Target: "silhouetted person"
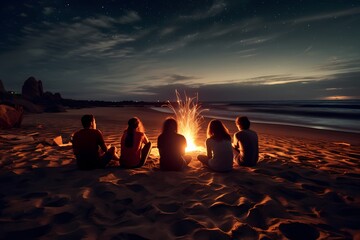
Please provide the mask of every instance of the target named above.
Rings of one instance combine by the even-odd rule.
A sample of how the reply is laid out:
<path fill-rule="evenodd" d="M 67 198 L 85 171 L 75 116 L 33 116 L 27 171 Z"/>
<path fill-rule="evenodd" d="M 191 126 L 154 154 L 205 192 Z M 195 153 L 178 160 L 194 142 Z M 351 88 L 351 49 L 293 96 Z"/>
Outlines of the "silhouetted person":
<path fill-rule="evenodd" d="M 120 166 L 126 168 L 135 168 L 143 166 L 150 153 L 151 149 L 151 143 L 148 139 L 144 132 L 144 128 L 142 123 L 139 118 L 135 117 L 129 119 L 127 128 L 124 132 L 121 138 L 121 147 Z"/>
<path fill-rule="evenodd" d="M 116 148 L 112 147 L 108 148 L 105 143 L 102 133 L 96 129 L 96 123 L 94 115 L 85 115 L 80 119 L 84 128 L 75 132 L 72 138 L 73 150 L 77 161 L 77 165 L 79 169 L 89 169 L 104 168 L 112 159 L 119 160 L 119 158 L 116 153 Z"/>
<path fill-rule="evenodd" d="M 178 127 L 177 121 L 173 118 L 167 118 L 164 122 L 162 132 L 158 137 L 157 146 L 159 150 L 160 158 L 160 169 L 167 171 L 179 171 L 189 164 L 191 160 L 191 156 L 185 156 L 185 149 L 187 145 L 186 138 L 182 135 L 177 133 Z"/>
<path fill-rule="evenodd" d="M 243 116 L 244 117 L 238 117 L 235 122 L 237 127 L 240 130 L 234 134 L 233 141 L 234 154 L 235 154 L 234 160 L 241 166 L 255 166 L 258 160 L 259 151 L 258 150 L 258 137 L 255 131 L 250 130 L 250 122 L 247 117 Z"/>
<path fill-rule="evenodd" d="M 227 171 L 231 171 L 233 167 L 233 151 L 231 141 L 231 137 L 228 130 L 223 123 L 219 120 L 213 120 L 209 122 L 207 130 L 207 137 L 206 141 L 207 155 L 200 155 L 196 158 L 206 166 L 215 171 L 223 172 Z"/>

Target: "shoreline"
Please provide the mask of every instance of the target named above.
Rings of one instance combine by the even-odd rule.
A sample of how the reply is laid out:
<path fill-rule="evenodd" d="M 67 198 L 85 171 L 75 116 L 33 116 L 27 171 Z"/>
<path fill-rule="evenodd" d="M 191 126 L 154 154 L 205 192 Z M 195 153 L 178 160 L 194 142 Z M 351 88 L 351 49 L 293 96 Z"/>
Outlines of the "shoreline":
<path fill-rule="evenodd" d="M 360 131 L 353 129 L 346 129 L 344 128 L 340 129 L 336 129 L 330 126 L 323 126 L 307 125 L 299 123 L 283 122 L 272 121 L 261 119 L 262 120 L 258 119 L 252 121 L 253 123 L 260 124 L 274 125 L 295 127 L 312 129 L 319 130 L 348 133 L 353 134 L 359 134 L 360 132 Z M 218 119 L 224 121 L 235 121 L 236 116 L 233 117 L 233 118 L 225 116 L 206 114 L 207 113 L 201 115 L 205 118 L 216 119 Z M 149 107 L 149 108 L 159 112 L 171 114 L 171 110 L 167 110 L 165 107 L 163 111 L 160 107 Z"/>
<path fill-rule="evenodd" d="M 250 118 L 252 128 L 260 134 L 272 135 L 281 137 L 283 136 L 304 138 L 310 140 L 319 140 L 323 141 L 326 140 L 338 142 L 342 142 L 357 146 L 360 146 L 360 138 L 358 137 L 358 133 L 344 131 L 340 130 L 324 129 L 320 129 L 303 126 L 294 126 L 286 124 L 262 122 L 252 121 Z M 164 120 L 166 116 L 172 116 L 171 112 L 162 112 L 147 106 L 129 106 L 125 107 L 94 107 L 88 108 L 70 109 L 66 112 L 58 113 L 41 113 L 40 115 L 35 113 L 28 113 L 24 116 L 39 116 L 39 117 L 50 114 L 67 115 L 79 112 L 79 120 L 82 114 L 94 112 L 101 112 L 101 109 L 117 109 L 121 110 L 126 109 L 133 109 L 138 112 L 141 112 L 140 116 L 149 113 L 152 115 L 162 115 Z M 208 116 L 204 116 L 201 126 L 201 129 L 197 140 L 200 144 L 206 140 L 206 128 L 209 121 L 214 118 Z M 238 131 L 235 125 L 235 117 L 234 120 L 217 118 L 222 121 L 223 121 L 229 130 L 231 135 Z M 162 122 L 157 122 L 158 130 L 160 131 L 162 126 Z M 119 121 L 117 124 L 125 126 L 124 122 Z M 146 116 L 143 122 L 146 128 Z M 127 115 L 128 119 L 133 115 Z M 106 125 L 101 127 L 106 128 Z M 153 122 L 149 123 L 153 125 Z"/>

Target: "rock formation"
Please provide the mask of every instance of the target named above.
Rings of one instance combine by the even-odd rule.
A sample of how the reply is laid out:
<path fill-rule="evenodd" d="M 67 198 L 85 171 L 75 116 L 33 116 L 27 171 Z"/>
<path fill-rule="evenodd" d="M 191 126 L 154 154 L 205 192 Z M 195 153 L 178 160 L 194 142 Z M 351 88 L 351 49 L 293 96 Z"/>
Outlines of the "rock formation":
<path fill-rule="evenodd" d="M 6 93 L 6 92 L 5 88 L 1 79 L 0 80 L 0 94 L 2 94 Z"/>
<path fill-rule="evenodd" d="M 29 77 L 24 83 L 22 87 L 22 97 L 33 102 L 36 102 L 40 100 L 43 95 L 43 87 L 42 82 L 41 80 L 37 80 L 33 77 Z"/>
<path fill-rule="evenodd" d="M 3 83 L 1 79 L 0 81 L 0 103 L 7 104 L 7 103 L 11 103 L 13 98 L 12 98 L 11 94 L 10 94 L 7 92 Z"/>
<path fill-rule="evenodd" d="M 23 115 L 23 108 L 18 106 L 16 107 L 12 107 L 7 105 L 1 104 L 0 105 L 0 129 L 3 129 L 15 127 L 20 127 L 22 121 Z"/>
<path fill-rule="evenodd" d="M 58 93 L 44 92 L 43 89 L 43 85 L 41 80 L 36 80 L 36 78 L 34 77 L 30 77 L 25 81 L 23 86 L 22 89 L 22 96 L 24 100 L 27 100 L 37 105 L 46 112 L 61 112 L 65 111 L 65 109 L 61 104 L 62 99 L 60 94 Z M 35 108 L 31 109 L 35 110 Z"/>

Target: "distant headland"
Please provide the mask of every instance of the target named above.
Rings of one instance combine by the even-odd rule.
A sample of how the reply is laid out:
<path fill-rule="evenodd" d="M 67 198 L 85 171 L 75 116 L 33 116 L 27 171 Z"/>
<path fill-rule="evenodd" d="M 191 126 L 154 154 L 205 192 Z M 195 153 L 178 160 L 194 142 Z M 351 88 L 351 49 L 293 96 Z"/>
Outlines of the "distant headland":
<path fill-rule="evenodd" d="M 27 112 L 31 113 L 54 112 L 64 112 L 68 108 L 76 108 L 99 107 L 112 107 L 135 106 L 160 106 L 164 104 L 164 102 L 154 102 L 132 101 L 117 101 L 119 102 L 112 101 L 90 100 L 80 100 L 68 99 L 62 98 L 61 93 L 53 93 L 49 91 L 44 91 L 43 84 L 42 80 L 38 80 L 32 76 L 24 81 L 22 88 L 21 95 L 13 91 L 7 91 L 1 79 L 0 82 L 0 104 L 3 104 L 11 106 L 20 106 Z"/>

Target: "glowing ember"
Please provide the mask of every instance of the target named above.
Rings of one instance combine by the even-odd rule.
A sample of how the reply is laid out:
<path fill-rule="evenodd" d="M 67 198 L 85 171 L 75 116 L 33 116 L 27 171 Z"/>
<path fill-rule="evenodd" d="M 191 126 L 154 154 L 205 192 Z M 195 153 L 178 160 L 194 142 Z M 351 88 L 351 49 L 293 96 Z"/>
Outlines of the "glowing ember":
<path fill-rule="evenodd" d="M 176 119 L 178 123 L 178 130 L 180 134 L 184 135 L 187 141 L 187 145 L 186 152 L 195 151 L 195 150 L 199 151 L 203 151 L 205 149 L 202 147 L 196 146 L 195 141 L 198 133 L 200 129 L 200 124 L 202 120 L 202 116 L 200 114 L 206 109 L 202 109 L 198 103 L 198 96 L 191 98 L 186 96 L 186 93 L 184 93 L 184 100 L 182 100 L 180 95 L 178 91 L 175 91 L 177 100 L 177 107 L 172 106 L 170 101 L 167 106 L 174 112 Z"/>

